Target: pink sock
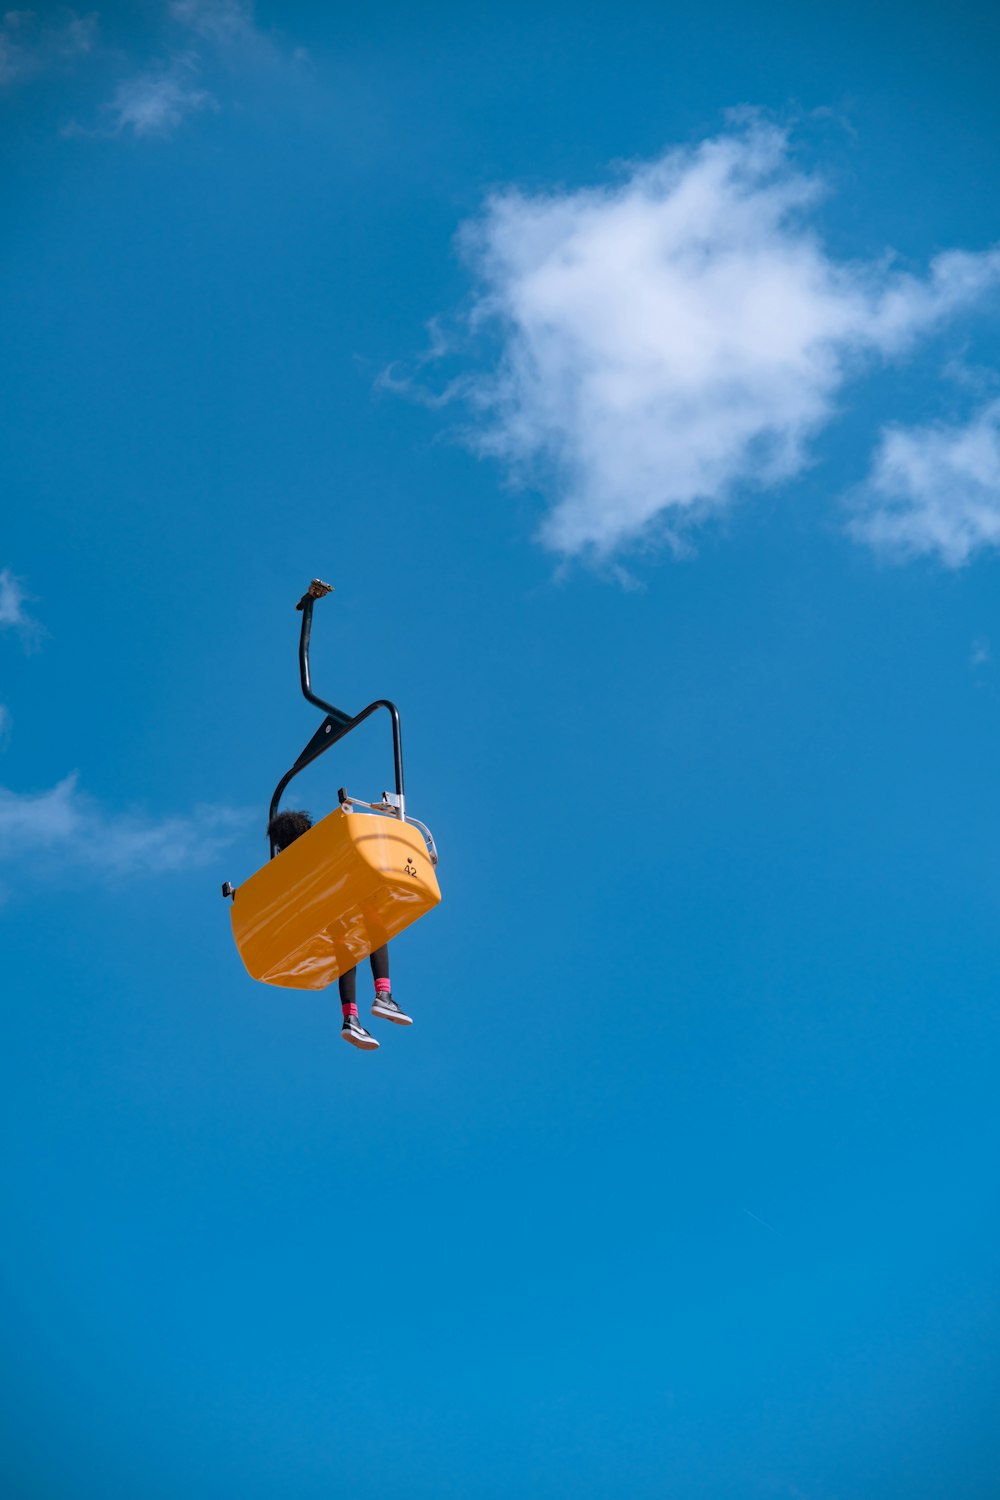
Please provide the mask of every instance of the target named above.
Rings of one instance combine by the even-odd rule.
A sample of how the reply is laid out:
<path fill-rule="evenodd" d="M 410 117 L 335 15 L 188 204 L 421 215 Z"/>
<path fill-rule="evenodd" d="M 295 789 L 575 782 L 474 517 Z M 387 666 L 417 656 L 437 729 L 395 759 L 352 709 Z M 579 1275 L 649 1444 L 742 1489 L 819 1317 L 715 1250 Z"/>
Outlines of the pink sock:
<path fill-rule="evenodd" d="M 356 1003 L 352 1003 L 343 1004 L 342 1007 L 344 1018 L 353 1017 L 358 1018 L 358 1009 Z"/>
<path fill-rule="evenodd" d="M 391 993 L 391 981 L 387 978 L 379 978 L 375 980 L 375 991 L 376 995 Z"/>

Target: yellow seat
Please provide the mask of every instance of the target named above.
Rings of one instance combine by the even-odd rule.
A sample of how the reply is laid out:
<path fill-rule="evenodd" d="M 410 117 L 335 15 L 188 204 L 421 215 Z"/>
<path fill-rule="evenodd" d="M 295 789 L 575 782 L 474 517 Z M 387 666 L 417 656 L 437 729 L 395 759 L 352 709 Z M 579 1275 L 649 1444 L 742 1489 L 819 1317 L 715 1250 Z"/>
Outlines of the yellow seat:
<path fill-rule="evenodd" d="M 337 808 L 297 839 L 235 890 L 231 910 L 233 934 L 244 965 L 253 978 L 273 985 L 312 991 L 326 986 L 439 903 L 441 891 L 423 838 L 415 826 L 394 817 Z"/>

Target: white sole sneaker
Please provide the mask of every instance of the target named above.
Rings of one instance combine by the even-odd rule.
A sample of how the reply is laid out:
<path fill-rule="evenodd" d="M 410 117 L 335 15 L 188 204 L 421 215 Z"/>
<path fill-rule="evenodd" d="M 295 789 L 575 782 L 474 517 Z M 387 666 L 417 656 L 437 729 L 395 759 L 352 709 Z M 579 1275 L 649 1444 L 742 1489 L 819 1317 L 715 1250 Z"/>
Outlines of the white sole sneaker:
<path fill-rule="evenodd" d="M 393 1009 L 383 1007 L 377 998 L 373 1003 L 371 1010 L 372 1016 L 384 1019 L 399 1025 L 409 1026 L 413 1024 L 412 1018 L 407 1015 L 397 1008 Z"/>
<path fill-rule="evenodd" d="M 367 1034 L 363 1037 L 358 1037 L 347 1031 L 341 1030 L 341 1036 L 344 1041 L 361 1050 L 376 1050 L 380 1047 L 380 1043 L 373 1037 Z"/>

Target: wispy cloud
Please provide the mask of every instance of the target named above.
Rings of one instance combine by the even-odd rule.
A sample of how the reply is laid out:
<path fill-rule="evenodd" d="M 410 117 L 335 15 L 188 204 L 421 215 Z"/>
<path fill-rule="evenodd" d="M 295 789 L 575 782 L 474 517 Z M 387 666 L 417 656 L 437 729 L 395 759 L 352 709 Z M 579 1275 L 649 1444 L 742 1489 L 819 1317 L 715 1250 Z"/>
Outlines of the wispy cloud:
<path fill-rule="evenodd" d="M 299 50 L 289 53 L 275 33 L 258 27 L 250 0 L 171 0 L 160 9 L 162 23 L 155 53 L 140 63 L 133 62 L 101 109 L 97 124 L 72 122 L 63 128 L 64 135 L 105 139 L 128 135 L 147 140 L 168 138 L 195 115 L 223 110 L 236 82 L 300 58 Z"/>
<path fill-rule="evenodd" d="M 193 48 L 206 65 L 215 62 L 221 71 L 233 77 L 256 70 L 264 70 L 272 73 L 288 64 L 301 62 L 306 55 L 302 48 L 290 48 L 282 34 L 271 27 L 263 28 L 257 23 L 253 4 L 248 0 L 171 0 L 169 15 L 183 48 Z"/>
<path fill-rule="evenodd" d="M 252 817 L 248 811 L 219 806 L 200 806 L 190 815 L 156 818 L 142 812 L 109 810 L 80 790 L 75 773 L 41 793 L 19 793 L 0 786 L 0 869 L 16 869 L 65 878 L 82 875 L 112 880 L 131 875 L 154 875 L 204 867 L 246 830 Z"/>
<path fill-rule="evenodd" d="M 198 36 L 217 45 L 226 46 L 245 43 L 261 36 L 254 22 L 253 6 L 240 0 L 173 0 L 168 9 L 172 18 Z"/>
<path fill-rule="evenodd" d="M 0 20 L 0 87 L 17 83 L 59 66 L 63 66 L 91 51 L 95 43 L 98 23 L 96 14 L 82 15 L 65 8 L 52 19 L 42 20 L 34 10 L 8 10 Z"/>
<path fill-rule="evenodd" d="M 27 793 L 0 786 L 0 869 L 63 878 L 85 874 L 110 880 L 132 874 L 149 875 L 205 866 L 247 828 L 252 817 L 248 811 L 219 805 L 198 806 L 190 815 L 157 817 L 140 810 L 108 809 L 80 789 L 75 772 L 43 792 Z M 44 634 L 41 625 L 28 614 L 25 605 L 29 598 L 22 581 L 7 568 L 0 572 L 0 628 L 15 630 L 30 647 Z M 0 702 L 0 749 L 9 737 L 11 717 L 8 707 Z"/>
<path fill-rule="evenodd" d="M 198 59 L 189 55 L 176 58 L 164 68 L 137 75 L 121 83 L 107 108 L 112 118 L 113 133 L 129 131 L 138 137 L 168 137 L 190 115 L 209 108 L 218 108 L 218 103 L 209 91 L 197 85 Z"/>
<path fill-rule="evenodd" d="M 1000 251 L 941 254 L 920 277 L 891 264 L 839 261 L 825 246 L 810 220 L 824 191 L 822 182 L 794 165 L 786 132 L 751 115 L 722 136 L 627 169 L 613 186 L 530 195 L 511 189 L 496 192 L 459 239 L 475 279 L 471 330 L 499 338 L 499 356 L 487 372 L 460 378 L 446 393 L 471 409 L 473 446 L 501 460 L 514 479 L 536 485 L 549 504 L 540 539 L 559 554 L 605 556 L 650 537 L 675 539 L 747 490 L 789 479 L 810 462 L 810 440 L 832 418 L 842 386 L 870 357 L 901 357 L 925 334 L 1000 285 Z"/>
<path fill-rule="evenodd" d="M 868 480 L 856 497 L 860 513 L 851 525 L 855 536 L 894 561 L 931 554 L 950 567 L 965 565 L 975 553 L 1000 547 L 1000 400 L 991 401 L 964 425 L 895 426 L 884 429 Z"/>
<path fill-rule="evenodd" d="M 24 581 L 13 574 L 10 569 L 0 570 L 0 629 L 9 629 L 17 633 L 26 649 L 31 650 L 37 647 L 45 633 L 41 624 L 29 614 L 25 606 L 31 599 L 25 588 Z"/>

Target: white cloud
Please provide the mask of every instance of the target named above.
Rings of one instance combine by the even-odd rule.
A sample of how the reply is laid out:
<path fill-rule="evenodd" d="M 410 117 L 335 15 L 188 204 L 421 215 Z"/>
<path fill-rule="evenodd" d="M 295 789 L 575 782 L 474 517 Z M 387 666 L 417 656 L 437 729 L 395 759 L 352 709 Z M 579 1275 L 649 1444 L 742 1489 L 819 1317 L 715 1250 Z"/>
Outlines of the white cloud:
<path fill-rule="evenodd" d="M 199 807 L 190 815 L 157 819 L 139 812 L 108 812 L 78 788 L 76 774 L 66 777 L 50 790 L 34 794 L 18 793 L 0 786 L 0 867 L 7 865 L 46 873 L 97 875 L 107 879 L 139 874 L 152 875 L 204 867 L 245 830 L 252 818 L 248 811 L 216 806 Z"/>
<path fill-rule="evenodd" d="M 147 139 L 170 137 L 191 116 L 225 108 L 236 85 L 246 89 L 262 72 L 272 75 L 306 58 L 302 48 L 290 49 L 280 31 L 258 27 L 251 0 L 163 0 L 152 8 L 159 28 L 153 52 L 144 57 L 98 46 L 98 16 L 62 8 L 53 19 L 42 20 L 34 10 L 10 10 L 0 17 L 0 87 L 91 53 L 93 75 L 99 79 L 111 66 L 120 81 L 96 120 L 67 119 L 60 128 L 65 137 L 105 139 L 128 134 Z"/>
<path fill-rule="evenodd" d="M 18 578 L 7 568 L 0 571 L 0 629 L 14 629 L 19 635 L 23 643 L 29 650 L 37 646 L 44 632 L 43 627 L 24 608 L 30 597 L 25 590 L 23 580 Z"/>
<path fill-rule="evenodd" d="M 168 9 L 172 18 L 205 40 L 224 46 L 248 41 L 256 35 L 252 5 L 238 0 L 173 0 Z"/>
<path fill-rule="evenodd" d="M 199 806 L 191 815 L 157 818 L 137 810 L 107 810 L 79 789 L 75 773 L 45 792 L 23 794 L 0 785 L 0 866 L 48 876 L 87 873 L 109 879 L 134 874 L 154 874 L 204 866 L 246 829 L 252 817 L 247 811 L 221 806 Z M 25 610 L 26 595 L 22 581 L 7 569 L 0 572 L 0 627 L 15 629 L 30 646 L 44 632 Z M 7 705 L 0 703 L 0 749 L 9 738 L 11 715 Z"/>
<path fill-rule="evenodd" d="M 0 86 L 16 83 L 73 60 L 92 50 L 97 32 L 97 18 L 95 14 L 82 16 L 71 10 L 64 10 L 56 20 L 42 22 L 33 10 L 8 10 L 0 20 Z"/>
<path fill-rule="evenodd" d="M 1000 401 L 991 401 L 965 425 L 936 424 L 883 429 L 869 478 L 857 497 L 860 513 L 851 528 L 856 536 L 892 559 L 903 560 L 923 554 L 933 555 L 950 567 L 962 566 L 977 552 L 1000 547 Z"/>
<path fill-rule="evenodd" d="M 171 0 L 164 13 L 167 24 L 163 37 L 164 49 L 162 60 L 122 81 L 105 110 L 113 120 L 110 130 L 86 130 L 74 125 L 70 133 L 97 135 L 130 133 L 143 138 L 169 138 L 188 117 L 209 110 L 220 111 L 234 79 L 262 67 L 269 69 L 283 62 L 283 55 L 268 33 L 262 32 L 255 23 L 253 6 L 245 0 Z M 211 82 L 211 89 L 203 84 L 205 77 Z"/>
<path fill-rule="evenodd" d="M 129 130 L 137 137 L 168 137 L 190 115 L 208 108 L 217 108 L 216 101 L 210 92 L 196 86 L 194 79 L 197 68 L 197 58 L 187 56 L 174 60 L 166 69 L 140 74 L 121 83 L 107 109 L 112 113 L 114 134 Z"/>
<path fill-rule="evenodd" d="M 923 277 L 895 269 L 890 262 L 860 263 L 835 259 L 809 222 L 823 184 L 792 164 L 786 132 L 752 117 L 741 129 L 630 168 L 614 186 L 527 196 L 513 189 L 496 192 L 460 239 L 477 281 L 471 327 L 500 334 L 501 356 L 490 374 L 458 380 L 447 393 L 471 404 L 476 448 L 503 461 L 515 478 L 538 485 L 550 503 L 540 536 L 556 552 L 604 556 L 647 536 L 675 536 L 732 501 L 741 491 L 791 478 L 809 462 L 809 440 L 832 418 L 843 383 L 871 356 L 902 356 L 919 337 L 1000 285 L 1000 249 L 978 254 L 955 251 L 937 257 Z"/>

